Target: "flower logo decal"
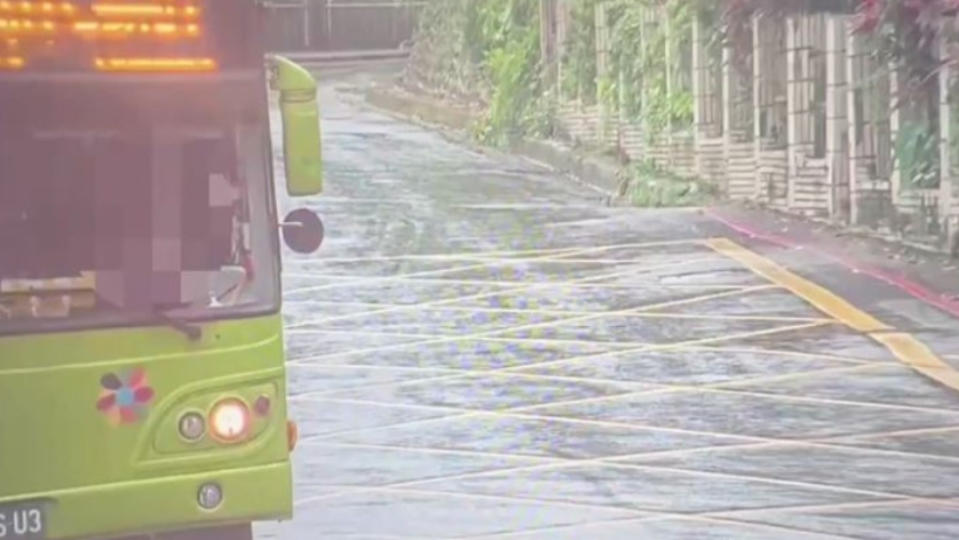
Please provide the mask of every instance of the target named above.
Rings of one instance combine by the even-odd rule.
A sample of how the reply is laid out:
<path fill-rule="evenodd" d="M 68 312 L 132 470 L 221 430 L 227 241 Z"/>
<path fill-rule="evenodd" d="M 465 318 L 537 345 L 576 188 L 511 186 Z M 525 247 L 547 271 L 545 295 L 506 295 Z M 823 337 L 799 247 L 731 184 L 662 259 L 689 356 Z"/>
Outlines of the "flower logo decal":
<path fill-rule="evenodd" d="M 121 374 L 109 373 L 102 376 L 100 382 L 102 388 L 100 396 L 96 404 L 98 410 L 105 414 L 113 425 L 129 424 L 137 422 L 147 414 L 148 406 L 154 396 L 154 391 L 148 384 L 145 371 L 141 368 L 137 368 Z"/>

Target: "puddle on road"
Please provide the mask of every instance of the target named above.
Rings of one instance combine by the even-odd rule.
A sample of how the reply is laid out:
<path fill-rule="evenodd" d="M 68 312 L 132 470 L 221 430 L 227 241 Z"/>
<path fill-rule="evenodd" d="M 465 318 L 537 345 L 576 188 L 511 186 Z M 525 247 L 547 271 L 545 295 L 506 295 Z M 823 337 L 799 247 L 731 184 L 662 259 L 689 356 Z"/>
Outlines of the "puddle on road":
<path fill-rule="evenodd" d="M 572 340 L 636 346 L 643 344 L 663 345 L 692 341 L 706 341 L 720 337 L 774 330 L 792 324 L 802 324 L 794 322 L 737 320 L 733 319 L 680 319 L 637 316 L 611 315 L 606 314 L 581 321 L 559 322 L 554 325 L 516 331 L 506 332 L 501 336 L 522 339 L 545 339 Z"/>
<path fill-rule="evenodd" d="M 503 373 L 495 375 L 466 375 L 445 380 L 440 385 L 433 381 L 415 382 L 384 387 L 380 386 L 363 389 L 334 392 L 330 396 L 352 399 L 363 399 L 377 402 L 467 409 L 492 410 L 546 404 L 558 401 L 568 401 L 627 393 L 652 387 L 637 383 L 629 383 L 536 379 Z"/>
<path fill-rule="evenodd" d="M 499 494 L 538 499 L 654 511 L 686 512 L 690 513 L 728 511 L 784 506 L 880 500 L 873 496 L 791 485 L 777 484 L 754 479 L 696 475 L 683 472 L 636 468 L 606 464 L 572 466 L 554 470 L 510 471 L 478 477 L 425 483 L 421 485 L 438 491 L 495 495 Z"/>
<path fill-rule="evenodd" d="M 790 355 L 786 353 L 740 350 L 718 346 L 714 349 L 686 349 L 678 350 L 627 352 L 610 356 L 523 369 L 522 372 L 564 376 L 657 383 L 662 384 L 697 385 L 732 382 L 759 377 L 770 377 L 860 366 L 862 364 L 839 361 L 835 359 Z"/>
<path fill-rule="evenodd" d="M 371 444 L 415 448 L 433 448 L 523 456 L 570 459 L 584 459 L 744 443 L 742 438 L 662 431 L 633 427 L 584 422 L 571 422 L 564 419 L 481 416 L 460 418 L 451 418 L 419 425 L 403 426 L 375 431 L 340 435 L 330 440 L 336 442 Z"/>
<path fill-rule="evenodd" d="M 342 355 L 322 358 L 323 363 L 360 365 L 472 370 L 478 371 L 548 362 L 606 352 L 613 349 L 596 344 L 574 343 L 551 343 L 500 341 L 492 339 L 473 339 L 433 342 L 409 342 L 404 346 L 391 349 L 387 352 L 356 350 L 355 344 L 356 336 L 350 336 L 355 348 Z"/>
<path fill-rule="evenodd" d="M 796 399 L 772 396 L 691 390 L 680 391 L 642 395 L 578 404 L 548 406 L 536 409 L 538 414 L 564 416 L 715 433 L 789 439 L 832 437 L 887 431 L 950 426 L 959 422 L 957 413 L 889 407 L 879 407 L 862 404 Z"/>

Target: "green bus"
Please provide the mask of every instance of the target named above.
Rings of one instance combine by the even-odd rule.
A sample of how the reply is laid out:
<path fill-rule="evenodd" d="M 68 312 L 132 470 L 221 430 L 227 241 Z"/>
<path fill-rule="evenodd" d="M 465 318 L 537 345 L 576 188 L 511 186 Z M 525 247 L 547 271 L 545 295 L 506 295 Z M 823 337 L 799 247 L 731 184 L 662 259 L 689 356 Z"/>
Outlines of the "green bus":
<path fill-rule="evenodd" d="M 297 252 L 312 252 L 322 241 L 322 223 L 304 208 L 278 218 L 268 108 L 276 101 L 283 127 L 284 198 L 317 195 L 323 187 L 316 83 L 306 70 L 282 58 L 266 56 L 260 39 L 263 10 L 254 0 L 0 0 L 0 540 L 83 538 L 249 538 L 251 522 L 292 516 L 291 464 L 297 429 L 287 416 L 280 278 L 281 238 Z"/>

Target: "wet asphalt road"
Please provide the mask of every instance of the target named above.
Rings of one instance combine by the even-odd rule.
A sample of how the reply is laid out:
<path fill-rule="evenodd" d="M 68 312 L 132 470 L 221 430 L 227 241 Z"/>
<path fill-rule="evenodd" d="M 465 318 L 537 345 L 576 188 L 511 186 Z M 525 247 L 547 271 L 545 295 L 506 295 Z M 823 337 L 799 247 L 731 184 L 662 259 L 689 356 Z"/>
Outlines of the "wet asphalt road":
<path fill-rule="evenodd" d="M 409 539 L 456 538 L 576 539 L 813 539 L 818 538 L 943 539 L 959 537 L 959 395 L 908 368 L 880 344 L 844 325 L 716 248 L 711 239 L 725 236 L 825 284 L 878 316 L 900 317 L 941 331 L 919 336 L 943 357 L 956 353 L 959 323 L 888 290 L 805 256 L 747 242 L 696 211 L 605 208 L 597 194 L 518 158 L 478 153 L 429 131 L 360 107 L 342 85 L 323 89 L 327 194 L 309 203 L 324 217 L 329 236 L 319 255 L 286 258 L 284 278 L 291 408 L 303 436 L 295 454 L 296 518 L 290 523 L 257 525 L 259 539 Z"/>

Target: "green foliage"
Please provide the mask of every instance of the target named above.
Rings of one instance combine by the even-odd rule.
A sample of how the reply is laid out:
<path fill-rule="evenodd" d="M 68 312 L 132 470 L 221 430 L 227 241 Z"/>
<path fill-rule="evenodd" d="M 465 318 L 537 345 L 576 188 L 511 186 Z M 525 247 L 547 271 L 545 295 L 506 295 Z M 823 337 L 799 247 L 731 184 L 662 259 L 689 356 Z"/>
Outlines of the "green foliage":
<path fill-rule="evenodd" d="M 538 2 L 534 0 L 498 0 L 502 5 L 490 14 L 497 16 L 488 18 L 485 36 L 492 38 L 484 60 L 484 66 L 492 86 L 487 117 L 477 126 L 476 133 L 480 139 L 491 144 L 504 145 L 519 137 L 530 134 L 540 134 L 548 128 L 548 111 L 541 106 L 549 101 L 542 97 L 542 82 L 540 76 L 540 40 L 538 14 Z"/>
<path fill-rule="evenodd" d="M 718 196 L 715 188 L 694 178 L 684 178 L 663 170 L 648 162 L 640 162 L 635 164 L 628 170 L 629 178 L 629 185 L 626 195 L 631 204 L 642 207 L 677 207 L 700 206 L 708 203 Z"/>
<path fill-rule="evenodd" d="M 544 106 L 543 89 L 540 74 L 539 25 L 539 0 L 441 0 L 424 4 L 406 81 L 486 105 L 487 115 L 474 129 L 474 134 L 483 141 L 494 144 L 505 144 L 516 137 L 548 129 L 549 110 Z"/>
<path fill-rule="evenodd" d="M 932 132 L 924 122 L 906 122 L 899 128 L 895 149 L 895 157 L 898 163 L 900 173 L 901 185 L 903 189 L 925 189 L 939 187 L 940 171 L 939 138 L 937 133 Z"/>
<path fill-rule="evenodd" d="M 565 53 L 562 59 L 562 90 L 565 97 L 579 99 L 586 103 L 590 104 L 595 102 L 597 93 L 596 35 L 595 14 L 595 6 L 598 0 L 573 0 L 570 6 L 570 19 L 565 46 Z"/>
<path fill-rule="evenodd" d="M 642 94 L 644 67 L 644 54 L 642 35 L 642 23 L 643 4 L 633 1 L 619 0 L 608 8 L 607 19 L 611 22 L 610 40 L 616 45 L 610 48 L 610 72 L 602 83 L 609 87 L 609 91 L 604 94 L 609 105 L 615 105 L 614 110 L 622 107 L 623 112 L 630 117 L 638 117 L 642 110 Z"/>
<path fill-rule="evenodd" d="M 695 5 L 685 0 L 668 0 L 661 2 L 654 0 L 613 0 L 607 9 L 607 16 L 611 25 L 610 40 L 615 44 L 610 51 L 610 71 L 599 84 L 601 89 L 609 89 L 600 93 L 612 105 L 621 105 L 627 117 L 637 118 L 641 115 L 647 130 L 647 136 L 653 138 L 667 131 L 679 131 L 692 127 L 694 101 L 690 86 L 689 74 L 683 71 L 690 69 L 690 37 Z"/>
<path fill-rule="evenodd" d="M 950 137 L 948 142 L 950 161 L 950 169 L 949 174 L 954 177 L 959 175 L 959 103 L 955 100 L 950 100 L 949 124 L 948 128 Z M 959 88 L 950 89 L 950 96 L 955 95 L 959 92 Z"/>
<path fill-rule="evenodd" d="M 471 16 L 472 2 L 464 0 L 425 2 L 417 30 L 410 62 L 404 75 L 405 83 L 435 92 L 469 100 L 477 99 L 483 92 L 482 79 L 478 62 L 462 60 L 474 58 L 475 53 L 475 18 Z"/>

